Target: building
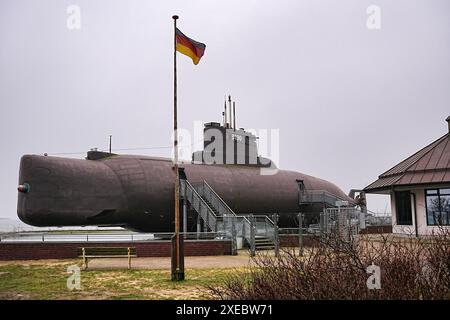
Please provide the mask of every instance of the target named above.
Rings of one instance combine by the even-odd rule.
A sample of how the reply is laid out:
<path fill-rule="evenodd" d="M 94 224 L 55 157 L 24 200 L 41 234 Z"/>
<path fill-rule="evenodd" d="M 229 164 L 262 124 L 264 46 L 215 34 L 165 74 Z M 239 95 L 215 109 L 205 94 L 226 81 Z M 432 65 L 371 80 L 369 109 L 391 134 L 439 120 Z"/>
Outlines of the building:
<path fill-rule="evenodd" d="M 450 212 L 450 115 L 446 120 L 448 124 L 448 132 L 443 136 L 417 152 L 381 175 L 377 180 L 369 185 L 363 190 L 367 193 L 389 194 L 391 201 L 393 233 L 413 235 L 429 235 L 437 231 L 440 227 L 449 228 Z"/>

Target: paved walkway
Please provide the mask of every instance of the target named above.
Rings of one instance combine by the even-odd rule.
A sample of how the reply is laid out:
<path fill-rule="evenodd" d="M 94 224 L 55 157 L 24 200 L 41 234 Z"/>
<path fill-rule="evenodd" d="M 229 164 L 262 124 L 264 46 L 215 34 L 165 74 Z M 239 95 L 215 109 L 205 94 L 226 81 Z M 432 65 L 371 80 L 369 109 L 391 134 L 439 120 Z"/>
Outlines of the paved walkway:
<path fill-rule="evenodd" d="M 216 268 L 236 268 L 249 266 L 251 263 L 251 258 L 247 249 L 238 250 L 238 255 L 234 256 L 227 255 L 215 256 L 191 256 L 185 257 L 185 268 L 203 269 Z M 139 258 L 132 258 L 132 269 L 171 269 L 171 257 L 141 257 Z M 125 258 L 104 258 L 100 259 L 89 259 L 89 269 L 99 270 L 104 269 L 126 269 L 128 266 L 128 260 Z M 79 261 L 81 264 L 81 259 L 72 259 L 68 260 L 64 259 L 49 259 L 47 260 L 26 260 L 4 261 L 0 261 L 0 266 L 14 264 L 31 266 L 32 265 L 55 265 L 66 264 L 70 261 Z M 266 254 L 273 255 L 274 251 L 272 250 L 259 252 L 258 254 Z"/>
<path fill-rule="evenodd" d="M 185 268 L 206 268 L 204 269 L 213 268 L 231 268 L 244 267 L 250 264 L 251 260 L 248 254 L 247 250 L 242 250 L 235 256 L 191 256 L 185 257 Z M 171 257 L 142 257 L 140 258 L 132 258 L 131 264 L 133 269 L 171 269 Z M 103 259 L 93 259 L 89 260 L 89 269 L 108 269 L 121 268 L 119 269 L 127 268 L 129 260 L 121 258 L 116 259 L 114 258 L 105 258 Z"/>

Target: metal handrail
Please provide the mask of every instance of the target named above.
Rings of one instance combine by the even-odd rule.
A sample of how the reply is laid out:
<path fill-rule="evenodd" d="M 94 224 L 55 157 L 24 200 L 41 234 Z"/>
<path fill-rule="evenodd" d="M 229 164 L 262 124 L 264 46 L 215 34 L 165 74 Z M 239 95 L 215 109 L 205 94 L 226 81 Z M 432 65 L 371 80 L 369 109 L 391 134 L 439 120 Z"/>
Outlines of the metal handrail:
<path fill-rule="evenodd" d="M 360 230 L 365 228 L 365 218 L 364 213 L 359 210 L 355 208 L 347 207 L 341 208 L 329 208 L 325 209 L 321 215 L 320 230 L 321 233 L 334 233 L 349 237 L 353 234 L 359 234 Z"/>
<path fill-rule="evenodd" d="M 275 243 L 275 224 L 271 218 L 267 215 L 257 215 L 251 217 L 252 221 L 245 215 L 237 215 L 229 206 L 205 180 L 200 184 L 190 184 L 189 181 L 183 180 L 182 190 L 188 197 L 187 190 L 190 191 L 197 196 L 207 210 L 210 215 L 215 221 L 214 227 L 217 232 L 220 228 L 219 223 L 221 222 L 223 231 L 230 236 L 235 243 L 235 236 L 241 236 L 252 246 L 254 246 L 254 237 L 258 231 L 258 226 L 262 226 L 256 222 L 256 218 L 263 218 L 263 228 L 265 236 L 272 239 Z M 227 226 L 230 221 L 226 219 L 231 217 L 231 230 L 227 230 Z M 199 212 L 200 216 L 205 220 L 209 220 L 208 217 Z M 207 225 L 213 228 L 212 224 L 206 221 Z M 236 231 L 236 223 L 238 223 L 238 227 Z M 187 199 L 191 202 L 193 199 Z M 212 206 L 208 205 L 209 202 Z"/>
<path fill-rule="evenodd" d="M 189 181 L 185 180 L 180 180 L 187 184 L 190 188 L 189 188 L 192 192 L 198 196 L 200 200 L 208 209 L 214 217 L 218 217 L 217 216 L 211 208 L 206 202 L 192 185 Z"/>
<path fill-rule="evenodd" d="M 273 220 L 268 216 L 266 216 L 266 218 L 270 224 L 273 224 L 271 225 L 275 226 L 275 224 Z"/>
<path fill-rule="evenodd" d="M 8 243 L 23 242 L 65 242 L 84 242 L 136 242 L 169 241 L 174 233 L 138 233 L 134 232 L 110 233 L 100 232 L 102 233 L 85 233 L 81 232 L 77 234 L 73 233 L 61 234 L 62 233 L 51 232 L 27 232 L 4 235 L 4 234 L 0 236 L 2 242 Z M 200 233 L 194 232 L 179 233 L 187 240 L 219 239 L 223 236 L 223 232 L 204 232 Z"/>
<path fill-rule="evenodd" d="M 215 191 L 205 180 L 203 180 L 203 184 L 207 186 L 210 191 L 216 196 L 228 211 L 232 214 L 237 215 L 234 212 L 227 204 Z"/>
<path fill-rule="evenodd" d="M 214 200 L 217 200 L 225 209 L 229 215 L 230 215 L 237 220 L 241 219 L 243 224 L 243 226 L 241 230 L 241 234 L 238 234 L 244 238 L 250 243 L 252 242 L 251 237 L 251 231 L 252 225 L 248 218 L 244 216 L 238 216 L 227 204 L 215 191 L 206 181 L 203 181 L 203 187 L 207 189 L 215 198 Z M 205 190 L 203 190 L 203 195 L 206 196 Z M 207 199 L 210 200 L 213 202 L 213 199 Z M 247 235 L 247 230 L 249 231 Z"/>
<path fill-rule="evenodd" d="M 200 204 L 204 206 L 207 210 L 206 209 L 206 214 L 213 217 L 214 223 L 213 225 L 208 217 L 203 217 L 204 219 L 207 223 L 210 228 L 210 229 L 215 230 L 217 225 L 218 218 L 219 218 L 203 198 L 192 185 L 189 181 L 183 179 L 179 181 L 181 186 L 182 186 L 184 197 L 187 197 L 187 193 L 188 189 L 192 194 L 192 199 L 188 199 L 191 203 L 191 205 L 194 205 L 193 201 L 194 195 L 197 196 L 197 197 L 200 202 Z M 199 208 L 199 214 L 201 215 L 202 210 Z"/>
<path fill-rule="evenodd" d="M 300 194 L 300 203 L 305 202 L 316 202 L 311 198 L 314 196 L 322 196 L 321 202 L 332 204 L 334 207 L 336 200 L 343 200 L 347 201 L 348 199 L 338 196 L 325 190 L 303 190 Z M 354 203 L 350 200 L 349 199 L 349 204 L 354 205 Z M 330 201 L 325 201 L 328 200 L 333 198 L 334 202 Z"/>

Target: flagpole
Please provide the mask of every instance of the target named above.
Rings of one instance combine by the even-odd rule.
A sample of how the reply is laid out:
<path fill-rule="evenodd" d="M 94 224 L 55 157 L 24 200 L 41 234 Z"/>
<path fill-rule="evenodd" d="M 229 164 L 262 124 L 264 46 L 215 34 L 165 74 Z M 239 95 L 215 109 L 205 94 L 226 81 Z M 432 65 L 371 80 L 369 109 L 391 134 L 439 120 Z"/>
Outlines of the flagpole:
<path fill-rule="evenodd" d="M 172 280 L 178 281 L 184 279 L 184 270 L 182 270 L 180 258 L 180 207 L 179 209 L 180 201 L 179 171 L 178 164 L 178 146 L 177 123 L 177 75 L 176 32 L 176 22 L 179 17 L 176 15 L 173 16 L 174 24 L 174 121 L 173 125 L 174 129 L 174 163 L 175 179 L 174 183 L 175 189 L 175 248 L 174 252 L 175 256 L 175 261 L 171 264 L 175 267 L 172 271 Z"/>

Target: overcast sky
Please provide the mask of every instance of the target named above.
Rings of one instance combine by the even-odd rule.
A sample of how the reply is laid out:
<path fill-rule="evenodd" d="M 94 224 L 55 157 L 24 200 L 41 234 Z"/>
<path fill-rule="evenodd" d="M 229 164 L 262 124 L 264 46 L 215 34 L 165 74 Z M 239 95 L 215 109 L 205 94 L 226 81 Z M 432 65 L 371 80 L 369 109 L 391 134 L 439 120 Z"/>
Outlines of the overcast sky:
<path fill-rule="evenodd" d="M 84 0 L 0 0 L 0 217 L 16 218 L 17 184 L 20 157 L 24 154 L 76 153 L 68 156 L 82 158 L 90 147 L 107 148 L 109 134 L 113 134 L 113 149 L 165 147 L 132 151 L 138 154 L 171 156 L 173 57 L 173 14 L 179 14 L 178 26 L 188 36 L 207 45 L 205 55 L 196 67 L 188 57 L 179 55 L 179 126 L 192 130 L 194 121 L 220 121 L 224 95 L 231 93 L 237 104 L 237 125 L 248 128 L 280 130 L 279 168 L 299 171 L 331 181 L 347 192 L 351 188 L 362 188 L 375 180 L 377 176 L 419 149 L 446 133 L 447 125 L 444 120 L 450 113 L 450 2 L 446 0 L 371 0 L 301 0 L 283 1 L 239 0 L 214 1 Z M 367 8 L 373 4 L 381 9 L 381 30 L 367 29 Z M 71 30 L 67 26 L 67 9 L 71 4 L 80 7 L 81 29 Z M 387 199 L 369 198 L 369 210 L 384 211 Z"/>

